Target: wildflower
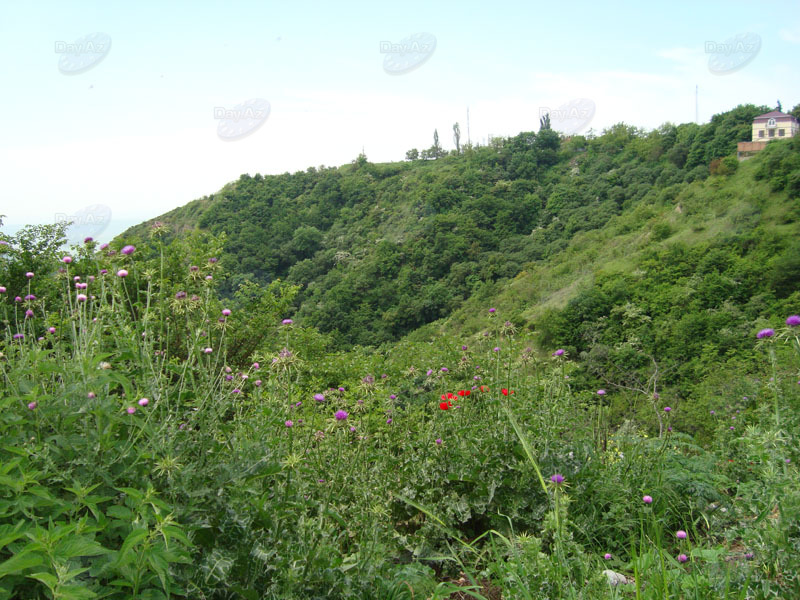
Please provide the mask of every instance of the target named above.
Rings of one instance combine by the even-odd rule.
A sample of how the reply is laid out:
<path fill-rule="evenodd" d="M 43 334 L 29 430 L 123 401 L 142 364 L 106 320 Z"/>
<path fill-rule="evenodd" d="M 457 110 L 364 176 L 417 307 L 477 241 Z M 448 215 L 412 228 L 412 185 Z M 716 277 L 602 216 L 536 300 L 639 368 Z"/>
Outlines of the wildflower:
<path fill-rule="evenodd" d="M 607 560 L 611 560 L 612 556 L 610 553 L 606 553 L 604 556 L 604 559 Z"/>
<path fill-rule="evenodd" d="M 124 278 L 124 277 L 128 276 L 128 271 L 124 269 L 122 269 L 117 272 L 117 276 L 120 277 Z"/>
<path fill-rule="evenodd" d="M 207 354 L 209 354 L 213 352 L 212 348 L 208 347 L 204 349 L 204 353 Z"/>
<path fill-rule="evenodd" d="M 6 287 L 2 286 L 0 286 L 0 294 L 2 294 L 6 293 L 7 290 Z"/>
<path fill-rule="evenodd" d="M 449 409 L 451 405 L 451 403 L 446 401 L 444 401 L 439 404 L 441 410 L 445 410 L 445 411 Z"/>
<path fill-rule="evenodd" d="M 747 552 L 746 554 L 745 552 L 744 558 L 748 560 L 752 560 L 754 558 L 754 554 L 751 552 Z"/>
<path fill-rule="evenodd" d="M 375 380 L 374 376 L 370 375 L 368 375 L 361 379 L 364 384 L 370 385 L 374 384 Z"/>
<path fill-rule="evenodd" d="M 98 247 L 102 250 L 105 250 L 110 245 L 107 243 L 103 243 Z"/>
<path fill-rule="evenodd" d="M 36 296 L 32 294 L 27 294 L 24 299 L 27 301 L 31 301 L 36 300 Z"/>
<path fill-rule="evenodd" d="M 439 370 L 441 370 L 441 372 L 445 373 L 449 372 L 448 368 L 447 367 L 443 367 Z"/>
<path fill-rule="evenodd" d="M 72 262 L 73 258 L 69 256 L 65 256 L 62 258 L 62 262 L 66 264 L 70 264 Z"/>
<path fill-rule="evenodd" d="M 223 309 L 222 312 L 223 315 L 226 316 L 230 316 L 231 314 L 231 310 L 229 309 Z"/>
<path fill-rule="evenodd" d="M 210 281 L 214 278 L 211 275 L 207 275 L 205 278 L 205 280 Z"/>
<path fill-rule="evenodd" d="M 234 394 L 240 394 L 241 392 L 241 390 L 237 388 L 234 388 L 231 393 Z"/>
<path fill-rule="evenodd" d="M 30 279 L 34 277 L 34 273 L 32 272 L 26 272 L 26 278 Z"/>
<path fill-rule="evenodd" d="M 252 365 L 252 367 L 255 371 L 256 370 L 260 369 L 260 365 L 258 362 L 254 362 Z"/>
<path fill-rule="evenodd" d="M 77 297 L 77 301 L 79 302 L 83 302 L 87 301 L 87 296 L 84 294 L 78 294 Z"/>
<path fill-rule="evenodd" d="M 22 302 L 22 298 L 20 296 L 16 296 L 14 300 L 17 303 Z"/>
<path fill-rule="evenodd" d="M 187 293 L 184 291 L 180 291 L 175 294 L 175 297 L 177 300 L 184 299 L 187 297 Z"/>
<path fill-rule="evenodd" d="M 671 411 L 671 407 L 667 406 L 665 407 L 664 408 L 664 412 L 669 413 Z"/>
<path fill-rule="evenodd" d="M 132 415 L 133 414 L 136 412 L 136 408 L 131 406 L 127 408 L 127 413 Z"/>
<path fill-rule="evenodd" d="M 599 395 L 602 396 L 606 394 L 606 391 L 603 389 L 601 389 L 597 391 L 598 396 Z"/>
<path fill-rule="evenodd" d="M 191 265 L 189 268 L 189 269 L 191 272 L 195 272 L 199 271 L 199 266 L 195 265 Z"/>
<path fill-rule="evenodd" d="M 255 380 L 254 384 L 256 387 L 260 387 L 262 384 L 262 380 L 258 379 L 260 380 Z"/>
<path fill-rule="evenodd" d="M 342 410 L 338 410 L 334 415 L 336 420 L 340 421 L 345 420 L 348 418 L 348 414 L 346 411 Z"/>
<path fill-rule="evenodd" d="M 101 269 L 100 272 L 101 275 L 104 275 L 108 273 L 108 270 L 106 269 Z"/>
<path fill-rule="evenodd" d="M 496 311 L 496 309 L 494 308 L 490 308 L 489 311 L 489 313 L 495 313 Z"/>
<path fill-rule="evenodd" d="M 466 345 L 462 345 L 461 348 L 462 351 L 466 351 L 468 347 Z"/>
<path fill-rule="evenodd" d="M 773 329 L 769 328 L 768 328 L 760 330 L 757 334 L 757 338 L 760 339 L 772 337 L 775 333 Z"/>
<path fill-rule="evenodd" d="M 218 258 L 214 257 L 210 257 L 208 261 L 210 264 L 214 264 L 214 263 L 218 262 Z"/>
<path fill-rule="evenodd" d="M 349 430 L 351 433 L 355 433 L 356 432 L 356 428 L 355 426 L 351 426 L 350 425 Z"/>
<path fill-rule="evenodd" d="M 49 327 L 48 329 L 49 333 L 54 334 L 55 334 L 56 330 L 55 327 Z"/>
<path fill-rule="evenodd" d="M 88 236 L 89 237 L 84 238 L 84 243 L 87 244 L 88 244 L 94 241 L 92 237 Z"/>
<path fill-rule="evenodd" d="M 293 421 L 289 420 L 287 420 L 286 422 L 285 420 L 285 425 L 287 428 L 291 428 L 294 424 Z"/>
<path fill-rule="evenodd" d="M 683 530 L 678 530 L 676 533 L 676 537 L 679 539 L 686 539 L 687 535 L 687 533 Z"/>
<path fill-rule="evenodd" d="M 506 396 L 507 396 L 514 393 L 514 390 L 509 390 L 505 388 L 502 388 L 501 391 L 502 394 Z"/>
<path fill-rule="evenodd" d="M 794 327 L 800 325 L 800 315 L 790 315 L 786 320 L 786 325 Z"/>
<path fill-rule="evenodd" d="M 437 445 L 441 445 L 442 444 L 442 440 L 441 438 L 437 438 L 435 441 L 435 442 Z"/>
<path fill-rule="evenodd" d="M 479 389 L 482 392 L 489 392 L 490 390 L 489 386 L 481 385 Z"/>
<path fill-rule="evenodd" d="M 433 374 L 433 370 L 431 369 L 429 369 L 426 374 L 427 376 L 431 376 Z"/>
<path fill-rule="evenodd" d="M 563 475 L 556 473 L 550 477 L 551 481 L 556 484 L 560 484 L 563 483 L 564 479 Z"/>
<path fill-rule="evenodd" d="M 291 319 L 284 319 L 282 322 L 283 325 L 289 325 L 293 324 L 293 320 Z"/>
<path fill-rule="evenodd" d="M 730 426 L 730 428 L 728 428 L 732 431 L 736 429 L 735 428 L 734 426 Z"/>
<path fill-rule="evenodd" d="M 391 394 L 390 397 L 391 400 L 394 400 L 398 397 L 394 394 Z"/>
<path fill-rule="evenodd" d="M 121 253 L 125 255 L 129 255 L 131 254 L 135 251 L 135 247 L 132 245 L 127 245 L 122 248 Z"/>
<path fill-rule="evenodd" d="M 314 395 L 314 399 L 318 402 L 324 402 L 325 400 L 324 394 L 318 393 Z"/>
<path fill-rule="evenodd" d="M 392 422 L 392 418 L 388 418 L 386 421 L 387 424 L 391 424 Z"/>
<path fill-rule="evenodd" d="M 143 407 L 147 406 L 149 403 L 149 399 L 147 398 L 141 398 L 138 402 L 139 405 Z"/>
<path fill-rule="evenodd" d="M 496 347 L 494 348 L 493 349 L 494 352 L 499 352 L 500 350 L 500 348 L 498 347 Z"/>
<path fill-rule="evenodd" d="M 561 356 L 565 353 L 564 349 L 557 349 L 553 354 L 553 356 Z"/>
<path fill-rule="evenodd" d="M 343 387 L 339 387 L 338 390 L 340 392 L 345 392 L 345 388 Z"/>
<path fill-rule="evenodd" d="M 31 318 L 34 316 L 34 312 L 30 309 L 27 309 L 25 313 L 25 318 Z"/>
<path fill-rule="evenodd" d="M 38 403 L 34 401 L 28 404 L 27 407 L 31 411 L 36 409 L 38 405 Z"/>
<path fill-rule="evenodd" d="M 652 497 L 648 495 L 644 495 L 642 499 L 642 501 L 646 504 L 650 504 L 653 502 L 653 498 Z"/>
<path fill-rule="evenodd" d="M 17 340 L 18 339 L 24 339 L 24 334 L 20 333 L 18 333 L 13 335 L 13 339 Z"/>

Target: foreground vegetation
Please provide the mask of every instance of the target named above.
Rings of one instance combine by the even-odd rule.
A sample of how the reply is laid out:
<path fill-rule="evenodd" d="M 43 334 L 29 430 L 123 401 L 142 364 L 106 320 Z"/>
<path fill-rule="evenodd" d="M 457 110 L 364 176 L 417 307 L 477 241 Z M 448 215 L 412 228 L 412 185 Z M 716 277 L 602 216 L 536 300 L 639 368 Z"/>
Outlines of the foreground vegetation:
<path fill-rule="evenodd" d="M 231 296 L 218 293 L 226 274 L 218 260 L 226 239 L 196 232 L 171 240 L 161 225 L 136 246 L 87 244 L 60 254 L 58 228 L 30 228 L 0 248 L 0 598 L 94 598 L 787 598 L 800 596 L 800 485 L 797 471 L 800 411 L 800 319 L 788 312 L 770 321 L 763 311 L 737 342 L 750 348 L 746 368 L 724 372 L 725 391 L 688 398 L 656 386 L 655 372 L 643 385 L 587 389 L 586 369 L 563 338 L 542 349 L 505 309 L 485 305 L 468 316 L 474 332 L 345 351 L 327 334 L 288 319 L 299 288 L 276 280 L 262 287 L 246 282 Z M 692 435 L 695 420 L 705 422 L 702 441 Z M 630 322 L 642 333 L 641 314 Z"/>

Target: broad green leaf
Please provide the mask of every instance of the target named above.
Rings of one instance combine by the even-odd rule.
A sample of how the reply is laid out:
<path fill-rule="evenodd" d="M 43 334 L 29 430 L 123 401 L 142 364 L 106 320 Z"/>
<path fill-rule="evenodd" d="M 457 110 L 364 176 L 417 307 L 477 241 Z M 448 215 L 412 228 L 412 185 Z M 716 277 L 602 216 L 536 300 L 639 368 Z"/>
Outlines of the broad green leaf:
<path fill-rule="evenodd" d="M 0 564 L 0 578 L 10 574 L 17 574 L 21 571 L 44 563 L 44 557 L 38 553 L 30 552 L 25 552 L 24 550 L 20 553 L 16 554 L 7 560 Z"/>

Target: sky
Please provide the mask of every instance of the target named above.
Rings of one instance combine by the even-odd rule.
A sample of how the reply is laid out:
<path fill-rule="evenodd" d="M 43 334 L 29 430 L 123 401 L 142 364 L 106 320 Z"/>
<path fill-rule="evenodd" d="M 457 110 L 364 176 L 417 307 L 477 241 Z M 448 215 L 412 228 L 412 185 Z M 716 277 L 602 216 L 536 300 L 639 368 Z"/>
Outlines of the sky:
<path fill-rule="evenodd" d="M 105 242 L 128 227 L 215 192 L 244 173 L 276 174 L 350 163 L 363 151 L 371 162 L 403 161 L 407 149 L 431 147 L 435 129 L 445 150 L 454 148 L 452 124 L 459 123 L 462 141 L 485 144 L 489 138 L 538 130 L 540 116 L 549 110 L 554 128 L 566 133 L 598 133 L 620 121 L 649 131 L 665 123 L 708 122 L 711 116 L 745 103 L 790 109 L 800 103 L 800 17 L 795 2 L 696 1 L 636 2 L 439 1 L 412 2 L 207 1 L 199 2 L 47 2 L 6 0 L 0 4 L 0 112 L 6 117 L 0 138 L 0 231 L 10 235 L 24 225 L 73 220 L 71 242 L 88 235 Z"/>

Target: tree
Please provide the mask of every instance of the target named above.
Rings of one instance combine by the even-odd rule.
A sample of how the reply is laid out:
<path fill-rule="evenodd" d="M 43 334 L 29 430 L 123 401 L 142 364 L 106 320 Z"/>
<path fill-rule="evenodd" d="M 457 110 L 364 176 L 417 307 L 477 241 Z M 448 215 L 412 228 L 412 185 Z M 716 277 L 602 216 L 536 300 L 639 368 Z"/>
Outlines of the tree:
<path fill-rule="evenodd" d="M 461 153 L 460 147 L 460 128 L 459 123 L 456 122 L 453 126 L 454 137 L 454 141 L 456 148 L 457 155 Z"/>
<path fill-rule="evenodd" d="M 415 148 L 413 148 L 407 151 L 405 156 L 406 160 L 415 160 L 419 159 L 419 151 Z"/>
<path fill-rule="evenodd" d="M 545 113 L 545 115 L 540 118 L 540 132 L 546 130 L 550 130 L 551 128 L 550 116 L 549 113 Z"/>
<path fill-rule="evenodd" d="M 435 129 L 434 134 L 434 143 L 431 149 L 433 158 L 439 158 L 443 153 L 442 149 L 439 143 L 438 129 Z"/>

